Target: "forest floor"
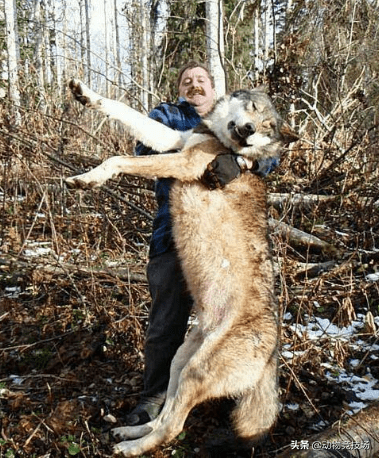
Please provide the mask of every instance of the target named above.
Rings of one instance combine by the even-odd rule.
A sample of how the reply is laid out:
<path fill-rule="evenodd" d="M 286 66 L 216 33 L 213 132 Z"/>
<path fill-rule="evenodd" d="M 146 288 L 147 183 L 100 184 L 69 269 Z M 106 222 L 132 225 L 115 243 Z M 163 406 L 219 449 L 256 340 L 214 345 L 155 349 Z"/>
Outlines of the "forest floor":
<path fill-rule="evenodd" d="M 73 154 L 81 147 L 79 140 L 58 162 L 45 153 L 59 150 L 59 138 L 49 148 L 21 146 L 13 140 L 2 147 L 0 265 L 0 457 L 111 457 L 114 441 L 110 436 L 110 428 L 122 424 L 123 416 L 136 404 L 142 386 L 143 350 L 150 298 L 144 274 L 154 206 L 152 183 L 145 181 L 125 178 L 111 185 L 111 189 L 85 193 L 66 190 L 60 178 L 72 174 L 61 160 L 80 168 L 98 162 L 95 149 L 85 157 Z M 293 442 L 304 442 L 342 418 L 350 416 L 379 397 L 379 182 L 356 176 L 356 169 L 338 176 L 332 169 L 316 182 L 307 175 L 300 153 L 292 152 L 280 169 L 267 180 L 269 193 L 277 198 L 270 200 L 269 215 L 328 243 L 321 248 L 273 228 L 270 234 L 276 271 L 276 286 L 281 318 L 280 393 L 282 408 L 279 418 L 268 438 L 253 449 L 235 442 L 228 417 L 232 401 L 212 401 L 195 408 L 190 414 L 183 432 L 174 442 L 160 447 L 144 457 L 276 457 Z M 133 209 L 113 193 L 133 203 Z M 305 198 L 296 202 L 294 190 Z"/>

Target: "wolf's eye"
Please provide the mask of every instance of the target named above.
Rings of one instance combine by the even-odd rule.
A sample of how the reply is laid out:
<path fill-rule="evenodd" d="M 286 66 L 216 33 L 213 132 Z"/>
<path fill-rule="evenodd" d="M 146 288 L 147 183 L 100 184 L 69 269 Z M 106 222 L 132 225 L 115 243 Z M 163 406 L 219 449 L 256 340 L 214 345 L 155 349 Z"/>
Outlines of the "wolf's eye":
<path fill-rule="evenodd" d="M 262 126 L 267 129 L 271 129 L 275 130 L 277 126 L 276 121 L 271 119 L 272 120 L 267 120 L 263 121 Z"/>

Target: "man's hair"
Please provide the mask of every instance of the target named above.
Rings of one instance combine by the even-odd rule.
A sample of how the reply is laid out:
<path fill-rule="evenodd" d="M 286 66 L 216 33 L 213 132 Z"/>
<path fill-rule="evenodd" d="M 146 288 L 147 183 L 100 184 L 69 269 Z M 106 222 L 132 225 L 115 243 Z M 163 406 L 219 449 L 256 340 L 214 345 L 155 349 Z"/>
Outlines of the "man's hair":
<path fill-rule="evenodd" d="M 199 67 L 205 70 L 207 73 L 211 81 L 212 87 L 214 87 L 214 81 L 213 77 L 210 72 L 209 68 L 204 64 L 195 60 L 191 60 L 181 67 L 179 70 L 176 83 L 177 83 L 177 88 L 179 88 L 183 74 L 186 70 L 195 68 Z"/>

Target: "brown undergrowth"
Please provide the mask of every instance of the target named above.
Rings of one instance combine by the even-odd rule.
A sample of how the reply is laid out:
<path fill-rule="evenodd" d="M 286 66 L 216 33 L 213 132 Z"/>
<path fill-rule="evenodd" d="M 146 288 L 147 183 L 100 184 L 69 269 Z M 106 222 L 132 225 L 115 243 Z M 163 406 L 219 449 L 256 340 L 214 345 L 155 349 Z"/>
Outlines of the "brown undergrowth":
<path fill-rule="evenodd" d="M 133 144 L 119 129 L 105 124 L 94 134 L 101 120 L 70 104 L 63 107 L 53 107 L 44 115 L 37 110 L 25 112 L 21 126 L 15 128 L 2 110 L 0 130 L 0 206 L 0 457 L 107 457 L 112 455 L 112 441 L 108 432 L 136 402 L 142 381 L 144 332 L 147 324 L 149 296 L 144 274 L 152 220 L 155 207 L 151 182 L 130 177 L 111 183 L 106 190 L 86 193 L 66 190 L 62 177 L 93 166 L 115 152 L 131 151 Z M 270 207 L 271 216 L 329 243 L 330 250 L 318 250 L 293 239 L 289 234 L 272 232 L 274 260 L 277 266 L 277 291 L 280 304 L 282 332 L 282 355 L 280 359 L 280 386 L 283 409 L 271 436 L 255 448 L 239 447 L 233 442 L 227 418 L 228 403 L 211 402 L 195 409 L 188 420 L 184 432 L 174 444 L 162 446 L 152 457 L 274 457 L 293 440 L 304 440 L 314 433 L 325 429 L 351 409 L 351 403 L 360 400 L 353 386 L 336 380 L 343 374 L 373 381 L 372 390 L 378 390 L 379 370 L 378 332 L 379 284 L 375 276 L 379 271 L 379 242 L 378 133 L 371 131 L 346 145 L 344 151 L 333 149 L 333 144 L 322 145 L 317 152 L 314 144 L 302 141 L 284 154 L 281 168 L 267 179 L 269 192 L 280 193 L 283 199 Z M 328 200 L 316 199 L 294 204 L 293 192 L 306 196 L 329 196 Z M 347 334 L 329 333 L 332 326 Z"/>

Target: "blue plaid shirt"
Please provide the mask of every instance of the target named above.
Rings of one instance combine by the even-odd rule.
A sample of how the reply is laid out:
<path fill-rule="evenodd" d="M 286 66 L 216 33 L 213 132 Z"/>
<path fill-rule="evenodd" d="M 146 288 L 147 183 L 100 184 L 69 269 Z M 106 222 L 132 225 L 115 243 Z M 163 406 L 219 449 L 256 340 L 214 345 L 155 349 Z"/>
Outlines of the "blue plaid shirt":
<path fill-rule="evenodd" d="M 170 210 L 169 205 L 169 196 L 170 188 L 174 179 L 164 178 L 156 180 L 155 187 L 156 198 L 158 206 L 158 211 L 153 223 L 153 232 L 150 245 L 150 250 L 149 254 L 150 258 L 164 253 L 174 248 L 172 235 Z M 155 108 L 150 112 L 149 117 L 158 121 L 176 130 L 183 131 L 191 129 L 197 126 L 200 122 L 201 118 L 194 108 L 183 98 L 180 97 L 177 104 L 167 103 L 162 103 Z M 279 161 L 274 158 L 269 158 L 259 161 L 259 168 L 257 172 L 261 175 L 265 176 L 278 166 Z M 160 154 L 141 144 L 138 144 L 135 150 L 135 155 L 143 155 Z"/>

